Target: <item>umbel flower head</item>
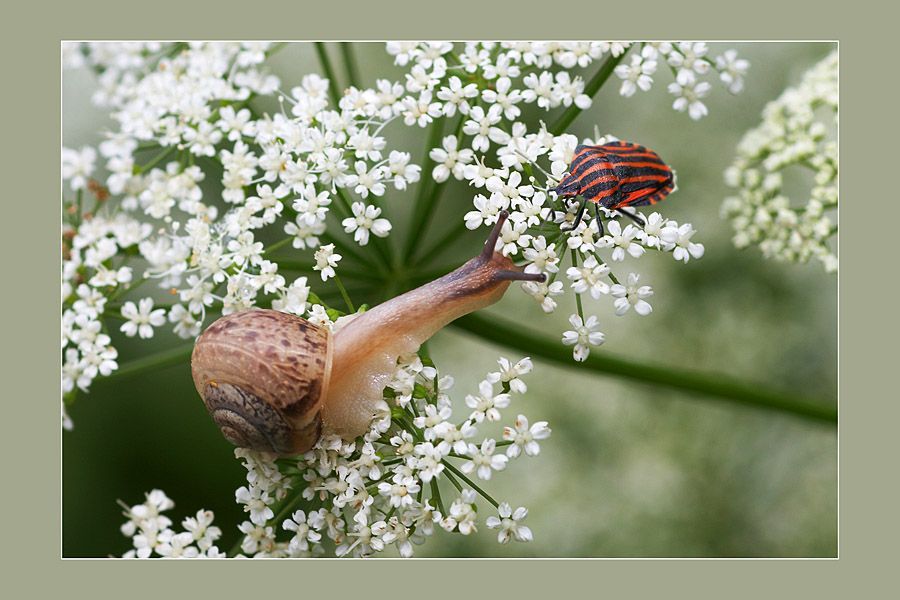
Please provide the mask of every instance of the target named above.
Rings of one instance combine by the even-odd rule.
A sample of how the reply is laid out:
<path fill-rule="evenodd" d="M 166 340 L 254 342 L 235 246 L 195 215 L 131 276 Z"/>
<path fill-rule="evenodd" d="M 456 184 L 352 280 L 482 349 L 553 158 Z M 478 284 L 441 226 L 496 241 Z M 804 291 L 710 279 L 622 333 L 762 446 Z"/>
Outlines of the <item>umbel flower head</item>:
<path fill-rule="evenodd" d="M 275 457 L 243 449 L 234 450 L 246 469 L 246 484 L 235 491 L 235 500 L 247 518 L 238 526 L 238 537 L 230 551 L 215 545 L 224 533 L 213 524 L 213 512 L 202 510 L 183 522 L 179 531 L 164 513 L 175 505 L 160 489 L 148 493 L 144 503 L 132 506 L 122 504 L 127 521 L 120 529 L 133 543 L 125 557 L 204 557 L 251 556 L 255 557 L 372 556 L 389 550 L 403 557 L 414 556 L 415 547 L 441 531 L 469 536 L 483 526 L 498 530 L 499 543 L 532 541 L 532 531 L 523 524 L 528 509 L 497 501 L 481 486 L 522 458 L 538 456 L 541 442 L 551 436 L 547 421 L 530 422 L 520 413 L 511 425 L 501 426 L 505 417 L 499 410 L 510 405 L 511 397 L 527 390 L 522 378 L 533 370 L 528 357 L 515 363 L 503 357 L 498 360 L 501 371 L 489 373 L 479 386 L 479 401 L 466 399 L 466 406 L 475 410 L 456 419 L 448 393 L 453 383 L 415 355 L 402 358 L 386 391 L 386 399 L 368 434 L 352 442 L 328 435 L 303 456 L 275 461 Z M 288 514 L 283 507 L 303 506 Z M 479 506 L 479 496 L 489 507 Z"/>
<path fill-rule="evenodd" d="M 838 117 L 838 55 L 836 50 L 807 72 L 798 86 L 788 89 L 777 99 L 764 107 L 762 124 L 745 134 L 738 146 L 736 159 L 725 173 L 726 184 L 735 189 L 737 195 L 726 198 L 721 209 L 722 216 L 729 220 L 735 232 L 733 240 L 738 249 L 757 244 L 765 257 L 783 261 L 805 262 L 812 258 L 819 259 L 827 272 L 835 272 L 839 265 L 830 241 L 837 235 L 837 224 L 831 220 L 838 203 L 837 121 Z M 807 196 L 789 198 L 785 180 L 791 178 L 808 181 Z"/>
<path fill-rule="evenodd" d="M 602 208 L 604 231 L 592 217 L 574 227 L 578 204 L 552 191 L 565 176 L 578 144 L 602 144 L 616 138 L 596 132 L 588 139 L 568 134 L 562 117 L 591 107 L 588 82 L 600 72 L 619 77 L 622 97 L 637 97 L 668 73 L 674 108 L 697 121 L 709 112 L 703 102 L 717 78 L 735 94 L 749 65 L 730 50 L 717 57 L 705 43 L 515 42 L 397 42 L 385 47 L 403 73 L 397 80 L 374 76 L 345 86 L 316 74 L 298 74 L 284 83 L 266 64 L 283 43 L 113 43 L 63 44 L 66 68 L 91 68 L 98 76 L 93 101 L 108 112 L 115 126 L 92 146 L 63 150 L 62 386 L 66 403 L 89 391 L 94 379 L 116 372 L 122 360 L 109 332 L 144 341 L 168 326 L 180 338 L 193 339 L 216 317 L 260 306 L 300 315 L 317 326 L 332 328 L 338 318 L 378 299 L 358 297 L 371 283 L 397 279 L 399 265 L 409 280 L 437 266 L 446 243 L 468 230 L 493 226 L 508 211 L 495 247 L 525 272 L 546 274 L 546 282 L 526 281 L 520 289 L 535 299 L 535 315 L 565 310 L 572 328 L 555 336 L 581 362 L 606 338 L 595 311 L 650 318 L 650 302 L 664 297 L 637 273 L 636 261 L 669 254 L 677 264 L 702 257 L 704 248 L 690 223 L 678 223 L 653 210 L 638 225 Z M 550 430 L 545 420 L 503 419 L 516 394 L 524 393 L 531 360 L 505 360 L 459 402 L 469 410 L 455 421 L 447 392 L 453 384 L 424 353 L 403 358 L 384 394 L 384 406 L 368 434 L 355 440 L 322 439 L 314 451 L 288 464 L 239 451 L 249 475 L 235 496 L 247 513 L 235 548 L 219 551 L 211 513 L 202 512 L 177 531 L 161 513 L 172 506 L 160 491 L 127 512 L 134 556 L 299 556 L 327 554 L 366 556 L 393 547 L 403 557 L 439 529 L 468 535 L 484 524 L 497 530 L 501 542 L 532 539 L 523 506 L 495 501 L 480 485 L 510 472 L 518 458 L 536 456 Z M 394 206 L 426 225 L 437 194 L 450 180 L 466 183 L 438 237 L 409 227 L 421 247 L 409 256 L 396 257 Z M 393 135 L 401 127 L 432 128 L 427 148 L 400 148 Z M 266 99 L 278 102 L 276 111 L 263 111 Z M 63 408 L 63 426 L 73 426 Z"/>

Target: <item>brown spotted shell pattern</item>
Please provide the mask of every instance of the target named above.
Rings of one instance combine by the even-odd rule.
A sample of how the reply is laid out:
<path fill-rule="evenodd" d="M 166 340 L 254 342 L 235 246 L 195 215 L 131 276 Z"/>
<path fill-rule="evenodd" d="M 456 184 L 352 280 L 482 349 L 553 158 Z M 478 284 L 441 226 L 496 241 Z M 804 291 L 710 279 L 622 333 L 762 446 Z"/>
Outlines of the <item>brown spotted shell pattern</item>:
<path fill-rule="evenodd" d="M 194 384 L 212 418 L 229 441 L 237 446 L 287 456 L 304 452 L 312 446 L 321 434 L 322 424 L 321 410 L 326 396 L 332 361 L 331 333 L 298 317 L 277 311 L 260 309 L 234 313 L 218 319 L 198 338 L 191 359 Z"/>

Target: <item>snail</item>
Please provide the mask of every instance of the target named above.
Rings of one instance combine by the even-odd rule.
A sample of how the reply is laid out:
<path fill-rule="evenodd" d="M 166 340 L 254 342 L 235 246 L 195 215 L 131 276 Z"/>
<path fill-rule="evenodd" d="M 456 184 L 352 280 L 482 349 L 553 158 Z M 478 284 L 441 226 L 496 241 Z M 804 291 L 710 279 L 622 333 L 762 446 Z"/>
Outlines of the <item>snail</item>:
<path fill-rule="evenodd" d="M 197 338 L 191 359 L 193 382 L 213 419 L 227 439 L 237 446 L 289 457 L 310 450 L 323 433 L 333 433 L 349 440 L 367 432 L 400 356 L 418 351 L 421 344 L 450 322 L 466 314 L 497 302 L 513 280 L 544 281 L 544 274 L 527 273 L 494 249 L 507 213 L 501 212 L 482 252 L 451 273 L 387 301 L 367 311 L 337 319 L 333 332 L 296 316 L 274 310 L 252 309 L 226 315 L 214 322 Z"/>

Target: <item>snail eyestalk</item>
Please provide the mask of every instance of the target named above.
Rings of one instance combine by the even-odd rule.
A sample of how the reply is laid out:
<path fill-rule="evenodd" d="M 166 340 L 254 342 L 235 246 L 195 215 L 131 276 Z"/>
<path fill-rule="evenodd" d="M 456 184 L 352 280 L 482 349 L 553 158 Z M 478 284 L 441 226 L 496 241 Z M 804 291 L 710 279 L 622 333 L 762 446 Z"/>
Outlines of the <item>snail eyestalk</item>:
<path fill-rule="evenodd" d="M 392 299 L 354 318 L 334 334 L 334 360 L 330 390 L 323 409 L 324 428 L 348 438 L 360 435 L 366 431 L 385 387 L 394 371 L 399 356 L 417 351 L 421 344 L 450 322 L 464 315 L 495 303 L 501 298 L 512 281 L 544 281 L 544 274 L 526 273 L 509 258 L 494 250 L 502 228 L 509 215 L 505 211 L 500 213 L 481 253 L 454 271 L 438 279 Z"/>

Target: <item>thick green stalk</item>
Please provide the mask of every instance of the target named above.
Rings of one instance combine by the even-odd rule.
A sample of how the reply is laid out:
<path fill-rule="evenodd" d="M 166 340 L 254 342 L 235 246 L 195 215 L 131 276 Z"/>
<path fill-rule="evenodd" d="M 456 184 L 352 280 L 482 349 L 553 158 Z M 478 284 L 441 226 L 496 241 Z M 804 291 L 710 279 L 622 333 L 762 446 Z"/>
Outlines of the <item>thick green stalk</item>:
<path fill-rule="evenodd" d="M 453 241 L 462 235 L 468 230 L 465 221 L 460 219 L 435 243 L 423 253 L 419 255 L 418 259 L 412 263 L 416 267 L 431 261 L 442 254 L 450 246 Z"/>
<path fill-rule="evenodd" d="M 338 86 L 336 75 L 329 58 L 324 43 L 315 41 L 314 45 L 319 61 L 329 81 L 329 95 L 333 105 L 336 109 L 341 96 Z"/>
<path fill-rule="evenodd" d="M 136 173 L 140 174 L 149 170 L 177 149 L 174 145 L 165 148 L 155 156 L 147 163 L 143 165 L 137 166 L 135 168 Z"/>
<path fill-rule="evenodd" d="M 757 408 L 771 410 L 833 425 L 837 423 L 837 409 L 833 405 L 769 389 L 720 374 L 699 372 L 650 364 L 594 351 L 583 364 L 574 362 L 570 351 L 555 340 L 533 332 L 500 317 L 472 314 L 456 320 L 452 325 L 494 343 L 516 349 L 525 354 L 588 373 L 609 375 L 661 387 L 702 394 L 711 398 Z M 96 379 L 95 384 L 118 380 L 153 370 L 188 362 L 194 344 L 189 344 L 169 349 L 125 364 L 108 376 Z"/>
<path fill-rule="evenodd" d="M 591 98 L 600 90 L 603 85 L 612 74 L 615 68 L 623 59 L 627 55 L 627 51 L 616 57 L 610 55 L 601 66 L 597 72 L 585 86 L 584 93 Z M 550 128 L 550 132 L 556 135 L 561 135 L 583 110 L 572 103 Z"/>
<path fill-rule="evenodd" d="M 337 251 L 344 257 L 352 257 L 358 262 L 374 270 L 387 276 L 387 272 L 382 264 L 376 260 L 373 260 L 368 254 L 356 249 L 360 246 L 354 246 L 349 242 L 345 243 L 339 238 L 329 235 L 327 232 L 319 236 L 328 243 L 334 244 Z"/>
<path fill-rule="evenodd" d="M 150 371 L 162 369 L 180 364 L 188 364 L 194 345 L 194 343 L 181 345 L 125 363 L 106 377 L 99 377 L 94 381 L 94 385 L 113 382 Z"/>
<path fill-rule="evenodd" d="M 772 410 L 832 425 L 837 424 L 837 409 L 830 403 L 799 397 L 715 373 L 705 373 L 644 363 L 640 361 L 621 358 L 593 351 L 585 362 L 577 363 L 573 360 L 571 351 L 555 340 L 494 315 L 470 314 L 455 321 L 452 325 L 494 343 L 513 348 L 532 357 L 538 357 L 557 364 L 589 373 L 604 374 L 667 388 L 703 394 L 711 398 L 758 408 Z"/>
<path fill-rule="evenodd" d="M 440 193 L 446 182 L 435 183 L 430 173 L 434 167 L 434 163 L 430 157 L 430 150 L 439 145 L 443 135 L 443 127 L 444 119 L 440 119 L 432 123 L 425 147 L 420 183 L 419 192 L 414 205 L 414 211 L 408 235 L 406 239 L 403 254 L 404 264 L 409 264 L 414 253 L 423 238 L 424 234 Z"/>
<path fill-rule="evenodd" d="M 347 42 L 341 42 L 340 47 L 348 80 L 351 86 L 359 88 L 361 80 L 358 67 L 352 47 L 351 43 Z"/>

